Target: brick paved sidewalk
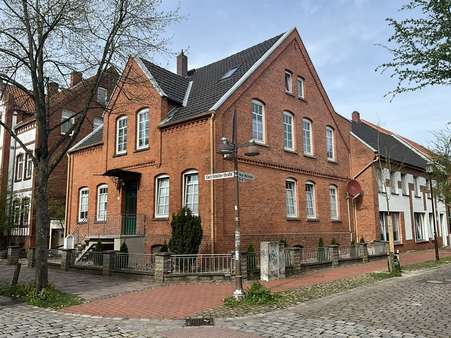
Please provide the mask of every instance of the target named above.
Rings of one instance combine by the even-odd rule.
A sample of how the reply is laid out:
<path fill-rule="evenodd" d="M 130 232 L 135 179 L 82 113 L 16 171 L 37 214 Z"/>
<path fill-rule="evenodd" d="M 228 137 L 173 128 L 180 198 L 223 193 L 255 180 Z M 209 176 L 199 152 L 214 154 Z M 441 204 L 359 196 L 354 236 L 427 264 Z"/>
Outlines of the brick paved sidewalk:
<path fill-rule="evenodd" d="M 66 308 L 64 311 L 74 313 L 110 317 L 137 318 L 164 319 L 182 319 L 188 316 L 192 316 L 203 311 L 221 306 L 224 298 L 230 296 L 233 290 L 233 283 L 192 283 L 190 284 L 175 284 L 122 295 L 106 299 L 92 301 L 92 302 Z M 386 260 L 382 259 L 364 264 L 343 265 L 336 268 L 330 268 L 313 271 L 282 280 L 277 280 L 264 283 L 274 291 L 281 291 L 295 288 L 299 288 L 346 278 L 354 277 L 371 272 L 386 270 Z M 435 259 L 433 250 L 419 251 L 401 254 L 401 264 L 406 265 Z M 451 256 L 451 250 L 441 250 L 441 256 Z"/>

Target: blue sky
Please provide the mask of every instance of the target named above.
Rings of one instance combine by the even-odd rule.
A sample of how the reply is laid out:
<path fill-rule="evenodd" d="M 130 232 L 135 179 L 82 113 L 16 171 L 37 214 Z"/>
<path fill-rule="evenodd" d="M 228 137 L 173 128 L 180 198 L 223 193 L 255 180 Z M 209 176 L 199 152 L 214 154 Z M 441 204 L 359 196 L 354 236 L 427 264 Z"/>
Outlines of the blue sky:
<path fill-rule="evenodd" d="M 400 16 L 398 9 L 407 1 L 385 0 L 291 0 L 226 1 L 214 0 L 166 0 L 164 7 L 169 8 L 180 7 L 180 13 L 184 18 L 178 23 L 171 25 L 166 32 L 170 38 L 169 47 L 173 52 L 187 48 L 190 68 L 202 66 L 288 30 L 294 26 L 297 27 L 326 90 L 337 112 L 348 118 L 354 110 L 360 111 L 362 117 L 426 145 L 430 144 L 433 138 L 432 132 L 442 128 L 451 118 L 451 96 L 447 87 L 433 87 L 395 97 L 392 101 L 384 95 L 395 86 L 395 82 L 386 74 L 375 73 L 375 68 L 380 64 L 389 60 L 388 52 L 375 44 L 386 42 L 391 32 L 386 23 L 384 18 Z M 170 69 L 175 70 L 175 57 L 167 55 L 157 55 L 154 61 Z"/>

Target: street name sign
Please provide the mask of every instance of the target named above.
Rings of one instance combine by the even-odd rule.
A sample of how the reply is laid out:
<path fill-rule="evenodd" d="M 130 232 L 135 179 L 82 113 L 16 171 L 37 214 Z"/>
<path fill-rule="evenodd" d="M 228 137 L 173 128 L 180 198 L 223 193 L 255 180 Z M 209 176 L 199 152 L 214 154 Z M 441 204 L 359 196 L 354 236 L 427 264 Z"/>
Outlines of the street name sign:
<path fill-rule="evenodd" d="M 238 172 L 238 176 L 240 181 L 244 182 L 245 181 L 251 181 L 255 180 L 256 176 L 250 173 L 244 172 L 239 171 L 241 172 Z"/>
<path fill-rule="evenodd" d="M 210 180 L 215 180 L 222 179 L 233 178 L 234 176 L 234 172 L 232 171 L 230 171 L 228 172 L 213 173 L 211 174 L 205 175 L 205 180 L 209 181 Z"/>

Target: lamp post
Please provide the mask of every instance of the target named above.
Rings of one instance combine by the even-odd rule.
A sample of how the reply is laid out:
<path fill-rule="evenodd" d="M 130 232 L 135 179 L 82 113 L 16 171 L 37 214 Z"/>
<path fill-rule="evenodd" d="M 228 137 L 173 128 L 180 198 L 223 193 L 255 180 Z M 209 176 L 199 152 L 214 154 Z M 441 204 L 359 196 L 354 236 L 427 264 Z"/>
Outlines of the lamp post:
<path fill-rule="evenodd" d="M 435 208 L 434 197 L 432 181 L 433 165 L 430 161 L 426 165 L 426 172 L 428 176 L 430 188 L 433 218 L 434 228 L 434 239 L 435 257 L 436 261 L 439 261 L 440 257 L 439 256 L 439 250 L 438 243 L 437 228 L 436 219 Z"/>
<path fill-rule="evenodd" d="M 235 290 L 233 294 L 235 299 L 240 299 L 244 296 L 242 275 L 241 274 L 240 236 L 240 195 L 239 182 L 240 184 L 238 165 L 238 150 L 241 148 L 248 148 L 244 155 L 249 156 L 256 156 L 260 154 L 253 139 L 244 144 L 238 144 L 237 139 L 237 115 L 235 110 L 233 114 L 232 135 L 232 143 L 225 137 L 221 137 L 221 143 L 219 146 L 218 153 L 224 156 L 225 159 L 233 159 L 235 186 L 235 203 L 234 207 L 235 217 L 235 251 L 234 255 L 235 267 Z"/>

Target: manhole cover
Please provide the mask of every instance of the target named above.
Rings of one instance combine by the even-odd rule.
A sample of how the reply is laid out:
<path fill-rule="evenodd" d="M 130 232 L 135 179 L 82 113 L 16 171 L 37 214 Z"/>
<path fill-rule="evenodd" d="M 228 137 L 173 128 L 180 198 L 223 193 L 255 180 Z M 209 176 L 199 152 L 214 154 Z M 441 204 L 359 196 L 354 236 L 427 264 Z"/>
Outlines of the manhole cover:
<path fill-rule="evenodd" d="M 190 318 L 190 317 L 185 319 L 185 326 L 213 326 L 214 324 L 214 319 L 211 317 Z"/>

